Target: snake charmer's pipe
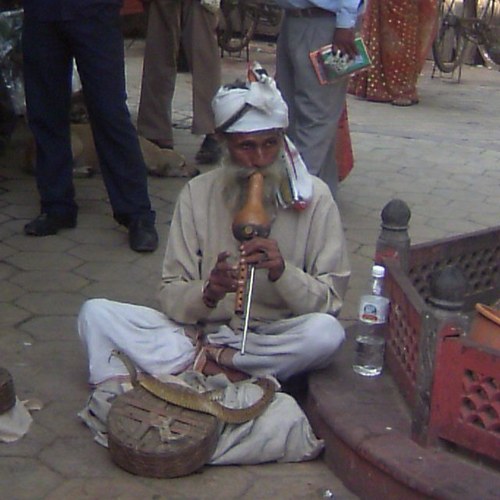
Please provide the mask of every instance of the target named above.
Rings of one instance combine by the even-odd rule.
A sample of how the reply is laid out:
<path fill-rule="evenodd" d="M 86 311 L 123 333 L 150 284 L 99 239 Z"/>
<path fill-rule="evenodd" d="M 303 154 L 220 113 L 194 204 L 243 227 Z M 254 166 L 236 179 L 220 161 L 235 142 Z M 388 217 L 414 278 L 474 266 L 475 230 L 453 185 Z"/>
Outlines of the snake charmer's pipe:
<path fill-rule="evenodd" d="M 237 240 L 242 241 L 248 240 L 256 236 L 267 238 L 270 232 L 270 219 L 263 205 L 264 183 L 264 177 L 260 172 L 256 172 L 248 178 L 246 203 L 235 216 L 233 220 L 232 227 L 233 234 Z M 245 355 L 246 336 L 247 338 L 249 316 L 253 290 L 254 267 L 247 265 L 241 257 L 239 261 L 238 279 L 240 283 L 236 291 L 235 304 L 235 313 L 244 317 L 244 323 L 242 343 L 240 353 Z"/>

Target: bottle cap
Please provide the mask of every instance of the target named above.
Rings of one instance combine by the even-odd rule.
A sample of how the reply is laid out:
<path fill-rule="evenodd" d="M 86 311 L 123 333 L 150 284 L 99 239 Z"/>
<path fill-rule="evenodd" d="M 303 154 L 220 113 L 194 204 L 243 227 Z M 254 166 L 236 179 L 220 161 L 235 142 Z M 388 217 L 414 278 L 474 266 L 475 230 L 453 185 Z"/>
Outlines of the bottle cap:
<path fill-rule="evenodd" d="M 379 278 L 383 278 L 385 275 L 385 269 L 383 266 L 379 265 L 373 265 L 372 270 L 372 277 Z"/>

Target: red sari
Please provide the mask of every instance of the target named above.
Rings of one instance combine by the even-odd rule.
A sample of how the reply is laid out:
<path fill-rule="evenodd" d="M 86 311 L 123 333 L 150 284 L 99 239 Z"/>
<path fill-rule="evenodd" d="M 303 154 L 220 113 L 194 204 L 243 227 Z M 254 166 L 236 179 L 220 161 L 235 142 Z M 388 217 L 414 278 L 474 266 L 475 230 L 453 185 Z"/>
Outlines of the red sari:
<path fill-rule="evenodd" d="M 339 183 L 348 176 L 354 165 L 354 161 L 352 145 L 350 135 L 349 125 L 347 111 L 347 107 L 346 106 L 340 118 L 336 135 L 335 151 L 335 155 L 338 173 Z"/>
<path fill-rule="evenodd" d="M 349 86 L 349 93 L 372 101 L 387 102 L 403 105 L 418 103 L 416 84 L 433 40 L 437 23 L 437 12 L 438 0 L 369 0 L 363 20 L 361 33 L 372 61 L 372 66 L 367 70 L 352 76 Z"/>

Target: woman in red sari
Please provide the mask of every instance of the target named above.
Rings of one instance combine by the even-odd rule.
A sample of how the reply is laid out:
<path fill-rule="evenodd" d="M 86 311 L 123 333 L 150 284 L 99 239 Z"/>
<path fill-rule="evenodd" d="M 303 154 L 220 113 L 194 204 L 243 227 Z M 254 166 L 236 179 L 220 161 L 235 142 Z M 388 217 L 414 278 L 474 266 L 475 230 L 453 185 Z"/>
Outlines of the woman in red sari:
<path fill-rule="evenodd" d="M 363 20 L 361 33 L 373 63 L 369 69 L 352 76 L 349 87 L 349 93 L 371 101 L 390 102 L 395 105 L 406 106 L 418 103 L 416 84 L 433 40 L 437 23 L 437 14 L 438 0 L 369 0 Z"/>

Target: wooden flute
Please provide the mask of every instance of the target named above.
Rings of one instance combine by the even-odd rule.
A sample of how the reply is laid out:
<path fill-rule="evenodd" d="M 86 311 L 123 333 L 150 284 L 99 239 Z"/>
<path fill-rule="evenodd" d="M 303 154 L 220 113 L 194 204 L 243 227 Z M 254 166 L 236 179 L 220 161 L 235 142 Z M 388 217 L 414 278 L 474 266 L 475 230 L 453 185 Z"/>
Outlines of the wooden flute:
<path fill-rule="evenodd" d="M 232 228 L 233 234 L 237 240 L 242 242 L 257 236 L 267 238 L 270 232 L 270 218 L 266 212 L 263 204 L 264 184 L 264 177 L 260 172 L 256 172 L 250 176 L 248 180 L 246 201 L 244 205 L 238 212 L 233 219 Z M 246 343 L 252 298 L 255 269 L 253 265 L 248 265 L 240 255 L 238 274 L 239 285 L 236 291 L 235 302 L 235 313 L 243 318 L 243 329 L 242 344 L 239 352 L 244 356 Z"/>

